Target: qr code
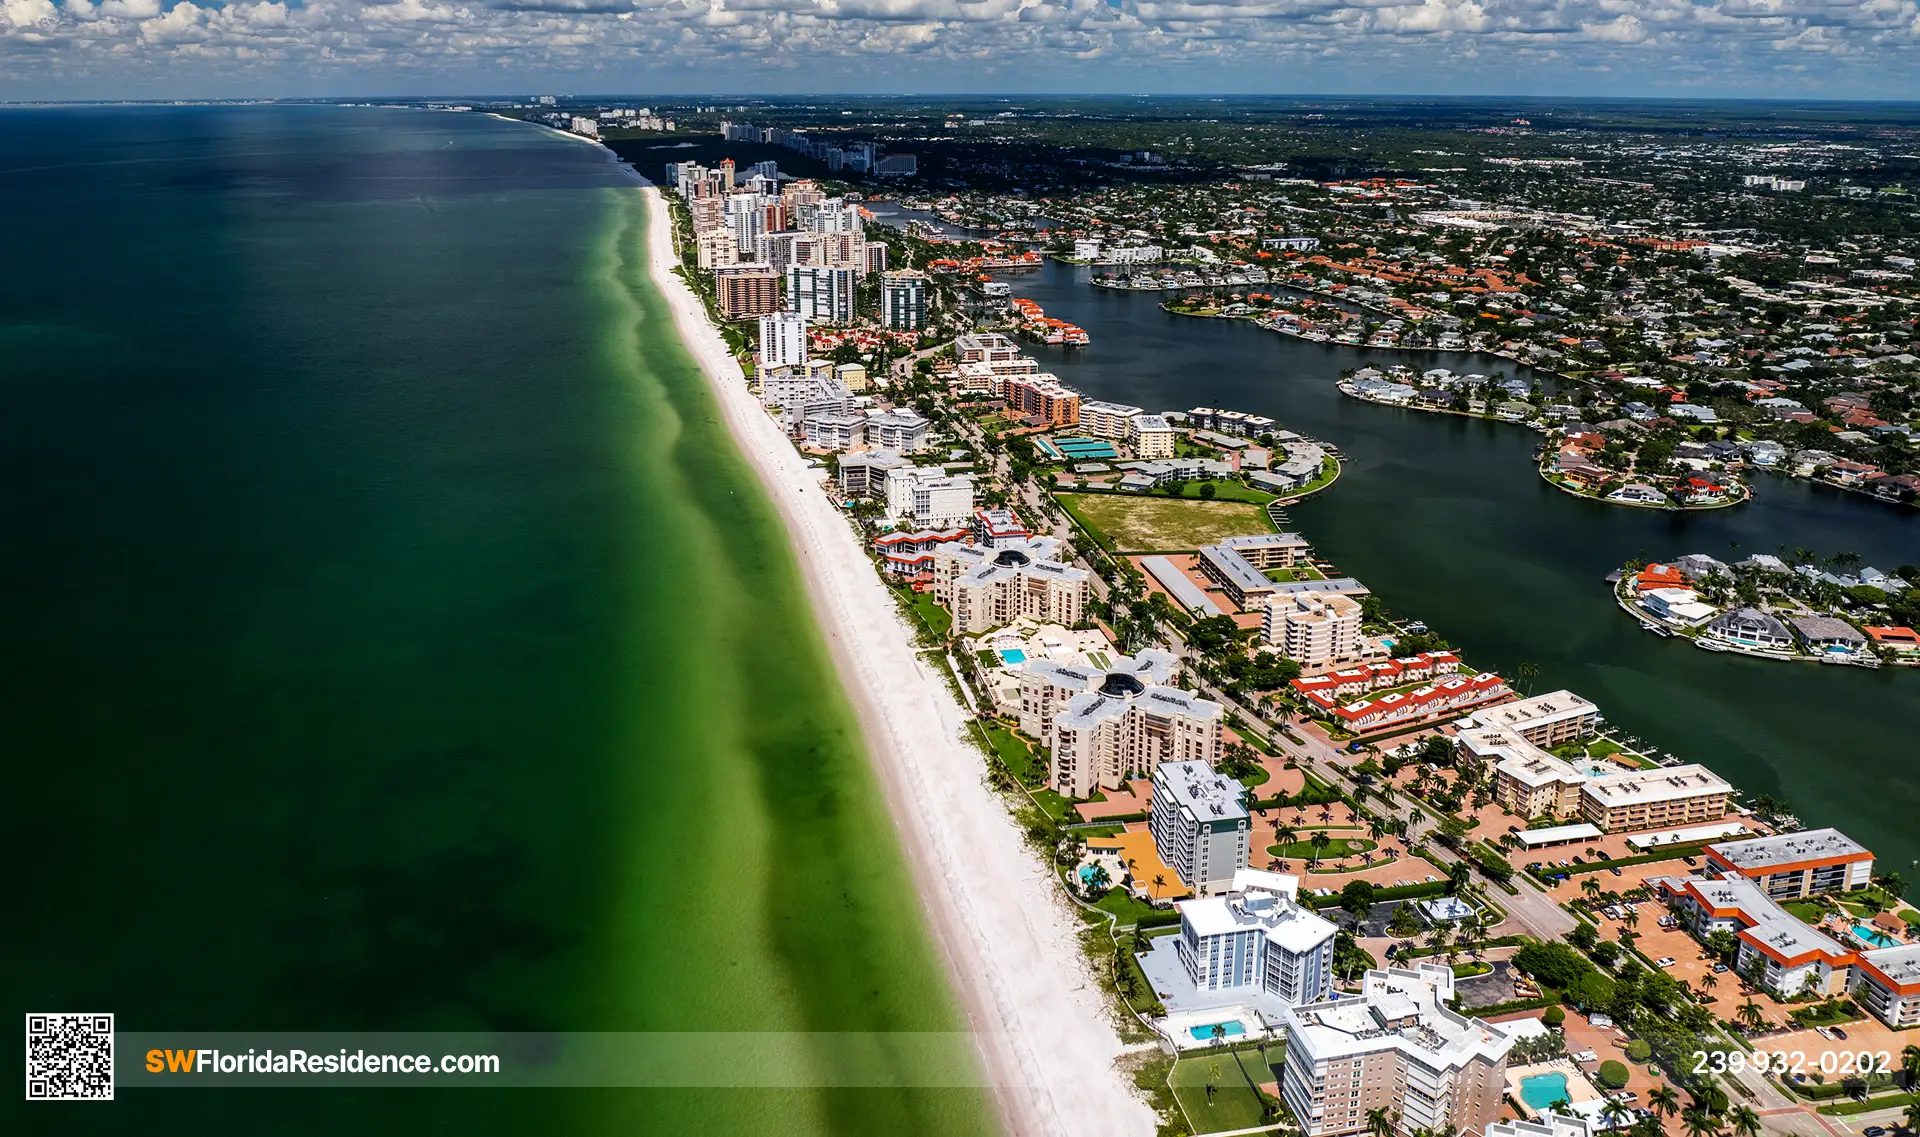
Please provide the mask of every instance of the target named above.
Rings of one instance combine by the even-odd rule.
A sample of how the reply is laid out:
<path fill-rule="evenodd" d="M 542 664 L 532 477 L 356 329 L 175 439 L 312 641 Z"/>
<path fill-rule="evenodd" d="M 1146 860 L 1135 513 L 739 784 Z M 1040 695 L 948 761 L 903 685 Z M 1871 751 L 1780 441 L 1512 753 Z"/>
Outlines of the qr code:
<path fill-rule="evenodd" d="M 110 1014 L 27 1014 L 27 1100 L 112 1100 L 114 1096 L 114 1016 Z"/>

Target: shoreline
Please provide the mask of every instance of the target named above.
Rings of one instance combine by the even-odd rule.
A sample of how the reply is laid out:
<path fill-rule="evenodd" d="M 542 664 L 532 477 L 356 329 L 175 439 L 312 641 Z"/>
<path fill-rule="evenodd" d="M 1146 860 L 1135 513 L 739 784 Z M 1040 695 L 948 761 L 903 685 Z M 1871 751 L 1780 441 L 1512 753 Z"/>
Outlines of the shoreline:
<path fill-rule="evenodd" d="M 1083 1134 L 1092 1137 L 1153 1131 L 1155 1117 L 1115 1065 L 1125 1050 L 1078 948 L 1078 926 L 1043 868 L 1027 849 L 1009 811 L 985 785 L 985 759 L 961 738 L 967 718 L 941 674 L 922 661 L 904 620 L 839 511 L 819 486 L 819 478 L 748 393 L 743 374 L 698 301 L 677 274 L 668 208 L 659 190 L 633 172 L 648 205 L 648 272 L 672 311 L 675 329 L 707 380 L 730 432 L 784 522 L 824 638 L 856 714 L 929 923 L 976 1041 L 1000 1118 L 1008 1134 Z"/>

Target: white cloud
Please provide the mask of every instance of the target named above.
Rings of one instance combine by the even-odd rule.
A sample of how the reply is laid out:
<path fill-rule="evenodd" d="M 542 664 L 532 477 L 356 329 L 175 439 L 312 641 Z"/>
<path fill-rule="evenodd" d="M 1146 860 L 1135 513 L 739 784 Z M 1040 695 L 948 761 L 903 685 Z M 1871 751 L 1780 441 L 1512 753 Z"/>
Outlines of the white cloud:
<path fill-rule="evenodd" d="M 57 81 L 146 85 L 153 94 L 268 93 L 354 89 L 476 91 L 556 86 L 573 76 L 577 89 L 751 90 L 764 81 L 776 89 L 1184 90 L 1564 90 L 1569 80 L 1622 94 L 1693 83 L 1704 59 L 1712 59 L 1724 93 L 1813 93 L 1909 96 L 1920 40 L 1918 0 L 943 0 L 227 0 L 0 0 L 0 93 L 23 93 Z"/>

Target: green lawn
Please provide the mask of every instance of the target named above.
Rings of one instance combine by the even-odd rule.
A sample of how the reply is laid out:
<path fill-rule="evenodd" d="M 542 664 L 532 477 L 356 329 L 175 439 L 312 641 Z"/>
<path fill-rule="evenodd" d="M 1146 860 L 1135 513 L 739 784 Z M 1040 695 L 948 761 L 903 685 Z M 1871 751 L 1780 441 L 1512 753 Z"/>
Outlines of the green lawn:
<path fill-rule="evenodd" d="M 1122 494 L 1057 494 L 1057 501 L 1085 528 L 1108 541 L 1120 552 L 1152 552 L 1196 549 L 1231 536 L 1273 531 L 1264 509 L 1255 504 L 1239 501 L 1135 496 Z"/>
<path fill-rule="evenodd" d="M 1175 1065 L 1171 1078 L 1174 1093 L 1197 1134 L 1253 1128 L 1267 1121 L 1262 1103 L 1254 1087 L 1259 1083 L 1275 1080 L 1263 1051 L 1255 1049 L 1222 1051 L 1183 1058 Z M 1205 1086 L 1211 1081 L 1216 1085 L 1210 1101 Z M 1272 1062 L 1280 1060 L 1277 1047 L 1273 1052 Z"/>
<path fill-rule="evenodd" d="M 1044 788 L 1031 788 L 1044 774 L 1046 762 L 1024 739 L 1000 724 L 982 721 L 976 724 L 1000 759 L 1022 784 L 1029 786 L 1032 797 L 1049 816 L 1057 820 L 1066 818 L 1071 811 L 1071 803 L 1057 792 Z"/>
<path fill-rule="evenodd" d="M 934 600 L 931 592 L 913 593 L 912 609 L 921 622 L 937 637 L 945 638 L 952 624 L 952 616 Z"/>
<path fill-rule="evenodd" d="M 1116 886 L 1103 895 L 1093 906 L 1118 918 L 1119 924 L 1123 926 L 1137 923 L 1140 919 L 1160 911 L 1144 901 L 1136 899 L 1125 890 Z"/>
<path fill-rule="evenodd" d="M 1338 859 L 1343 856 L 1357 855 L 1375 849 L 1375 841 L 1362 837 L 1348 838 L 1333 838 L 1323 850 L 1316 850 L 1310 842 L 1305 840 L 1267 846 L 1267 856 L 1282 859 L 1311 859 L 1317 851 L 1322 860 Z"/>
<path fill-rule="evenodd" d="M 1325 580 L 1325 575 L 1309 565 L 1304 564 L 1291 568 L 1279 568 L 1264 570 L 1265 575 L 1273 581 L 1283 583 L 1306 580 Z"/>

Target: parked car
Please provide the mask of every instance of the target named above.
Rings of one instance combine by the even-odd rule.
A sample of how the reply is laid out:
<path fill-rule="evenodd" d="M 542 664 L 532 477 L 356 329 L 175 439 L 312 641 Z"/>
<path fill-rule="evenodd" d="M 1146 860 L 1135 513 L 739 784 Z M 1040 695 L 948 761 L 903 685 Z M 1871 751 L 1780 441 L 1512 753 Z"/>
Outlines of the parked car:
<path fill-rule="evenodd" d="M 1622 869 L 1617 866 L 1610 866 L 1609 871 L 1612 875 L 1618 877 L 1623 875 Z"/>
<path fill-rule="evenodd" d="M 1655 961 L 1657 966 L 1663 968 L 1673 966 L 1676 962 L 1675 957 L 1663 957 Z"/>
<path fill-rule="evenodd" d="M 1715 963 L 1711 970 L 1716 974 L 1728 972 L 1729 968 L 1726 963 Z"/>
<path fill-rule="evenodd" d="M 1885 1137 L 1888 1131 L 1882 1126 L 1867 1126 L 1862 1132 L 1864 1137 Z"/>
<path fill-rule="evenodd" d="M 1831 1029 L 1833 1034 L 1837 1039 L 1844 1041 L 1847 1040 L 1847 1035 L 1843 1028 L 1836 1026 Z"/>

